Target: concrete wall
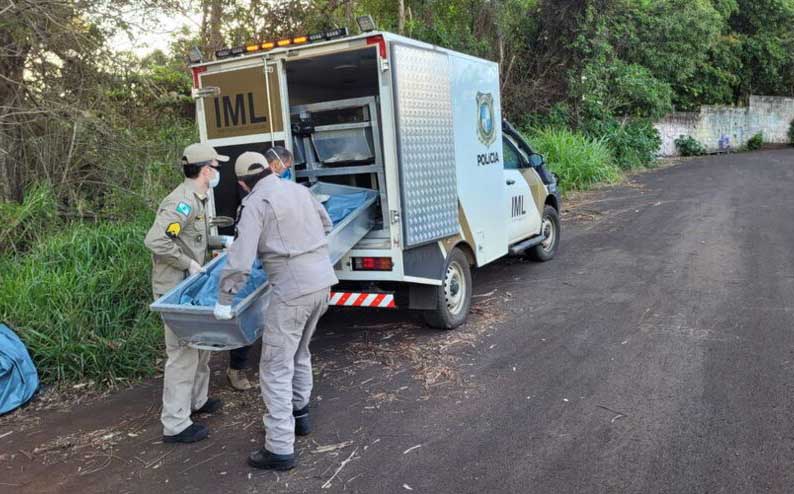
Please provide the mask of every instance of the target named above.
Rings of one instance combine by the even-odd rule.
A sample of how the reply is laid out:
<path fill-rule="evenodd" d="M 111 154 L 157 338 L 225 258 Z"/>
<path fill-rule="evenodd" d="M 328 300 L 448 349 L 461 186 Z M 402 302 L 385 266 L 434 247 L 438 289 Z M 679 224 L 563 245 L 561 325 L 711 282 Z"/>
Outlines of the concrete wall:
<path fill-rule="evenodd" d="M 690 135 L 700 142 L 711 152 L 739 148 L 745 145 L 752 136 L 759 132 L 763 133 L 765 143 L 787 143 L 789 126 L 794 118 L 794 98 L 759 96 L 751 96 L 748 107 L 720 106 L 702 106 L 699 112 L 683 112 L 673 113 L 655 125 L 662 138 L 662 146 L 658 154 L 665 156 L 674 156 L 678 154 L 674 141 L 681 135 Z"/>

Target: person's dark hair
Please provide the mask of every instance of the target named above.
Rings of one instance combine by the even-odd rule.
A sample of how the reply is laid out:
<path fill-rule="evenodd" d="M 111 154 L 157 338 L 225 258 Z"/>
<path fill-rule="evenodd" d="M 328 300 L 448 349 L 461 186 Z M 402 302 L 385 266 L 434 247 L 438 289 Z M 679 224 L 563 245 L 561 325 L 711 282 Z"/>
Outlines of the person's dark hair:
<path fill-rule="evenodd" d="M 288 162 L 293 160 L 293 155 L 289 150 L 282 146 L 274 146 L 265 151 L 265 156 L 269 163 L 274 161 L 278 161 L 279 158 L 286 165 Z"/>
<path fill-rule="evenodd" d="M 254 175 L 250 175 L 239 178 L 244 183 L 251 189 L 261 180 L 271 174 L 273 172 L 268 168 L 263 168 L 263 170 L 258 173 Z M 255 165 L 251 165 L 251 168 L 262 166 L 254 164 Z"/>
<path fill-rule="evenodd" d="M 186 178 L 197 178 L 201 170 L 205 166 L 209 166 L 213 162 L 208 161 L 192 164 L 188 164 L 186 159 L 184 156 L 182 159 L 183 167 L 183 171 Z"/>

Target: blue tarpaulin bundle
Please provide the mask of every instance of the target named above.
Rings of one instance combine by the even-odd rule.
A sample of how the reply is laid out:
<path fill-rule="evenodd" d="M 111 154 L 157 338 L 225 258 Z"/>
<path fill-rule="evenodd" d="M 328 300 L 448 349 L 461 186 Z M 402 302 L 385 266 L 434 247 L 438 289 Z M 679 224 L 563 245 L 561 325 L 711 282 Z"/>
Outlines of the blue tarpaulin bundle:
<path fill-rule="evenodd" d="M 367 191 L 348 194 L 342 194 L 330 196 L 328 200 L 323 203 L 334 225 L 338 224 L 352 212 L 366 202 L 368 195 Z"/>
<path fill-rule="evenodd" d="M 37 371 L 24 344 L 14 332 L 4 324 L 0 324 L 0 415 L 7 413 L 28 402 L 38 390 L 39 380 Z"/>
<path fill-rule="evenodd" d="M 226 263 L 226 259 L 223 259 L 216 265 L 212 271 L 203 275 L 200 280 L 193 284 L 180 295 L 180 304 L 185 305 L 195 305 L 213 307 L 217 301 L 220 274 Z M 257 258 L 253 263 L 250 275 L 244 287 L 236 295 L 233 301 L 233 305 L 237 304 L 248 296 L 258 287 L 267 281 L 267 276 L 260 262 Z"/>

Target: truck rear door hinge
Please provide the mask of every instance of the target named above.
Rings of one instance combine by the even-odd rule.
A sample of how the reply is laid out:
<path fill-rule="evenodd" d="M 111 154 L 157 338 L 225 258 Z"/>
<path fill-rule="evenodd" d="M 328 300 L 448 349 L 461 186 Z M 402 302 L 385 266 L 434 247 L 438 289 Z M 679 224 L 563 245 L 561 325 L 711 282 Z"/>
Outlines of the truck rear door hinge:
<path fill-rule="evenodd" d="M 390 213 L 390 218 L 391 224 L 399 224 L 400 222 L 400 212 L 395 210 L 391 210 Z"/>
<path fill-rule="evenodd" d="M 207 86 L 209 87 L 196 88 L 192 88 L 191 95 L 193 99 L 199 99 L 209 97 L 215 97 L 221 95 L 221 90 L 219 87 Z"/>

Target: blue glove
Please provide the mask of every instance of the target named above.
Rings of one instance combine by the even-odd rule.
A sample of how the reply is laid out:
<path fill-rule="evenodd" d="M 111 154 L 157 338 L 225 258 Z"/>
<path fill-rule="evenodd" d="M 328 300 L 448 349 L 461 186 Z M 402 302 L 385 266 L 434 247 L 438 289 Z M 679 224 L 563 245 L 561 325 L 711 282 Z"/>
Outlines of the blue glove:
<path fill-rule="evenodd" d="M 232 305 L 225 305 L 218 303 L 214 307 L 213 314 L 217 320 L 229 320 L 233 318 L 232 311 Z"/>

